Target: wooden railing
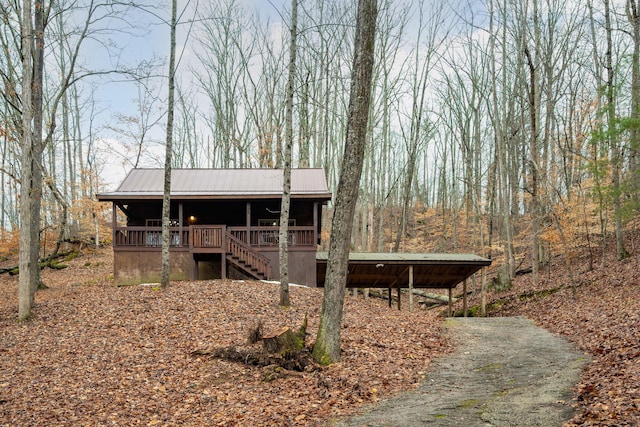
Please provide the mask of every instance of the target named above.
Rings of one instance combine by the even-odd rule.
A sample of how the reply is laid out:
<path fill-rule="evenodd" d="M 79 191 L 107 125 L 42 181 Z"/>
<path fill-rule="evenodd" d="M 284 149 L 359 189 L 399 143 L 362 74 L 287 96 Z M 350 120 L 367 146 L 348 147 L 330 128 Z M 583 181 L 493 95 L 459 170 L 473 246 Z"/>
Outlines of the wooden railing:
<path fill-rule="evenodd" d="M 226 227 L 222 225 L 199 225 L 186 227 L 170 227 L 171 247 L 181 247 L 197 251 L 201 249 L 223 252 L 225 248 L 225 233 L 248 246 L 256 248 L 269 249 L 276 249 L 279 244 L 279 229 L 275 227 Z M 113 244 L 114 248 L 162 248 L 162 227 L 130 226 L 128 227 L 117 227 L 114 231 L 114 237 Z M 293 248 L 316 248 L 316 234 L 313 226 L 290 226 L 288 245 Z"/>
<path fill-rule="evenodd" d="M 205 248 L 217 248 L 222 249 L 224 245 L 224 239 L 226 230 L 226 226 L 191 226 L 192 236 L 191 245 L 192 249 Z"/>
<path fill-rule="evenodd" d="M 131 226 L 129 227 L 117 227 L 114 232 L 114 247 L 134 247 L 143 248 L 141 247 L 160 248 L 162 245 L 162 227 L 157 227 Z M 189 228 L 170 227 L 170 247 L 189 247 Z"/>
<path fill-rule="evenodd" d="M 255 250 L 244 242 L 228 233 L 226 237 L 227 247 L 227 253 L 231 255 L 235 260 L 241 262 L 245 267 L 255 271 L 267 279 L 271 279 L 271 265 L 268 258 Z"/>
<path fill-rule="evenodd" d="M 229 227 L 229 233 L 241 241 L 246 242 L 253 247 L 278 247 L 279 243 L 279 231 L 278 227 L 251 227 L 248 233 L 246 227 Z M 292 247 L 311 247 L 315 248 L 316 244 L 316 236 L 313 226 L 291 226 L 288 233 L 289 237 L 288 244 Z M 247 234 L 250 236 L 247 239 Z"/>

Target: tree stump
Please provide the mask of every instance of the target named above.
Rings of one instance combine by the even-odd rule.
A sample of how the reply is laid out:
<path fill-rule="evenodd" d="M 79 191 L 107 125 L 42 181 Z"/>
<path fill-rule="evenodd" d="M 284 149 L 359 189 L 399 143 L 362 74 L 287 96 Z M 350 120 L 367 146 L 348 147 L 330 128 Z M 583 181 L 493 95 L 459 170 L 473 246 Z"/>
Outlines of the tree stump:
<path fill-rule="evenodd" d="M 297 334 L 293 332 L 290 328 L 285 326 L 277 330 L 262 337 L 264 349 L 270 353 L 281 353 L 281 354 L 299 351 L 304 347 L 304 343 L 299 338 Z"/>
<path fill-rule="evenodd" d="M 297 332 L 292 331 L 290 327 L 284 326 L 277 330 L 267 334 L 263 335 L 262 340 L 265 351 L 272 353 L 288 354 L 298 352 L 304 348 L 305 342 L 307 320 L 306 315 L 303 324 Z"/>

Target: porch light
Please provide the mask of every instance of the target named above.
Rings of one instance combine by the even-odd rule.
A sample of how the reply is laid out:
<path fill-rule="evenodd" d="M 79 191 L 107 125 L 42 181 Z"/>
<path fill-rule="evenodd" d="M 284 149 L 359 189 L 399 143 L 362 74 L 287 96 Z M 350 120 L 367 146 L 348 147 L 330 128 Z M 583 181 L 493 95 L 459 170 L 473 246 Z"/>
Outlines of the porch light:
<path fill-rule="evenodd" d="M 188 218 L 188 222 L 191 224 L 192 224 L 196 223 L 197 219 L 196 216 L 192 215 L 191 214 Z"/>

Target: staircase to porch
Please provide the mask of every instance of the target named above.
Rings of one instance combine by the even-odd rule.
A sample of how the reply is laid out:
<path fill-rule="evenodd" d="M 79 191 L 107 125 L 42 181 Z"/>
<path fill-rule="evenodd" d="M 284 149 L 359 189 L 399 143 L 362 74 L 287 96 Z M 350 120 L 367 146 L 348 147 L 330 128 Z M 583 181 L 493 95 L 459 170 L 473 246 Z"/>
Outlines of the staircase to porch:
<path fill-rule="evenodd" d="M 233 265 L 245 273 L 258 280 L 270 280 L 272 276 L 271 271 L 271 264 L 268 258 L 254 249 L 249 245 L 228 232 L 225 233 L 226 247 L 226 259 Z"/>

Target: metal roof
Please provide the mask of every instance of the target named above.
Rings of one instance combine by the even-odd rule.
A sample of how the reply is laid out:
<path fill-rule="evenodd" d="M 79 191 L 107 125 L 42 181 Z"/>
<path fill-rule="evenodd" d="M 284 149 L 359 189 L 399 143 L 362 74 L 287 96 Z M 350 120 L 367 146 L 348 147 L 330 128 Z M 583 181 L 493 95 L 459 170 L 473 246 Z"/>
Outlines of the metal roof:
<path fill-rule="evenodd" d="M 373 288 L 389 288 L 408 287 L 409 275 L 409 266 L 413 266 L 414 288 L 452 288 L 482 268 L 491 264 L 491 260 L 472 254 L 434 253 L 350 253 L 347 281 L 346 287 Z M 328 254 L 323 252 L 316 255 L 317 286 L 324 287 Z"/>
<path fill-rule="evenodd" d="M 171 197 L 183 199 L 218 199 L 241 198 L 270 198 L 282 196 L 283 178 L 283 169 L 173 169 L 171 180 Z M 103 201 L 146 199 L 162 199 L 164 182 L 164 169 L 132 169 L 117 189 L 112 192 L 102 193 L 97 195 L 98 200 Z M 332 197 L 327 185 L 324 169 L 292 169 L 291 188 L 291 196 L 295 198 L 310 198 L 328 200 Z"/>

